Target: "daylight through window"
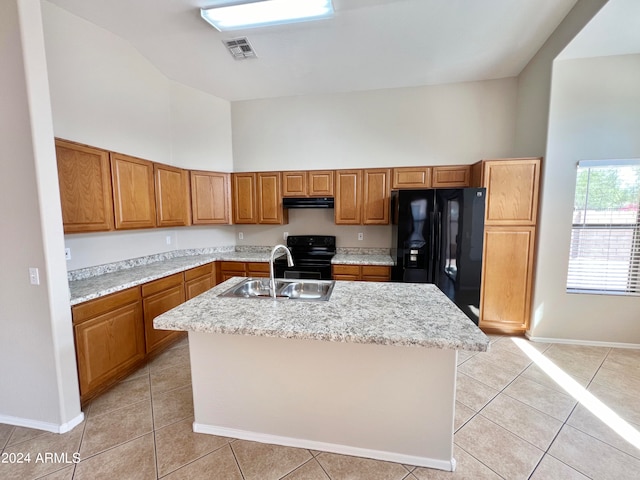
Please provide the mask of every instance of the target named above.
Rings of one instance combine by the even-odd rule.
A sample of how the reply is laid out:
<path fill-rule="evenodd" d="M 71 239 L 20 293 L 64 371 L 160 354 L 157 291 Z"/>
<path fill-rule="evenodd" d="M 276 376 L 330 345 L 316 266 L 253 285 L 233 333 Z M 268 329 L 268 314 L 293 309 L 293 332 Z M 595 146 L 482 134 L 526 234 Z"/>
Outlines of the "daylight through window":
<path fill-rule="evenodd" d="M 574 293 L 600 293 L 640 295 L 640 233 L 639 216 L 640 190 L 640 159 L 633 160 L 583 161 L 578 164 L 567 285 L 567 291 Z"/>

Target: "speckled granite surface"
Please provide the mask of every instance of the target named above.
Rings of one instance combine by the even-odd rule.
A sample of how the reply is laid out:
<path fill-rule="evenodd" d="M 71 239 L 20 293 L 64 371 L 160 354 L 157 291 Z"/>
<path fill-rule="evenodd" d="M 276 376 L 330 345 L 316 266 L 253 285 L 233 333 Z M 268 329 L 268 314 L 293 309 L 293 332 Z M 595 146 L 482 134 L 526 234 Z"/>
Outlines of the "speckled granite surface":
<path fill-rule="evenodd" d="M 284 299 L 279 300 L 220 297 L 218 295 L 243 279 L 235 277 L 156 318 L 154 324 L 155 328 L 210 333 L 218 333 L 345 342 L 428 347 L 477 351 L 487 351 L 489 339 L 434 285 L 418 284 L 337 281 L 332 295 L 328 302 L 306 302 Z"/>
<path fill-rule="evenodd" d="M 70 304 L 74 305 L 148 282 L 214 261 L 224 260 L 246 262 L 268 262 L 271 252 L 257 251 L 218 251 L 220 252 L 195 254 L 157 260 L 150 263 L 145 263 L 141 260 L 135 266 L 92 276 L 69 282 L 70 294 Z"/>
<path fill-rule="evenodd" d="M 75 270 L 68 272 L 71 306 L 148 282 L 214 261 L 264 262 L 268 262 L 272 247 L 258 246 L 237 246 L 235 247 L 218 247 L 173 251 Z M 343 251 L 334 257 L 333 263 L 346 264 L 384 265 L 394 265 L 386 249 L 338 249 L 338 252 Z"/>
<path fill-rule="evenodd" d="M 332 259 L 332 264 L 361 265 L 393 266 L 394 262 L 392 258 L 389 254 L 345 254 L 337 253 Z"/>

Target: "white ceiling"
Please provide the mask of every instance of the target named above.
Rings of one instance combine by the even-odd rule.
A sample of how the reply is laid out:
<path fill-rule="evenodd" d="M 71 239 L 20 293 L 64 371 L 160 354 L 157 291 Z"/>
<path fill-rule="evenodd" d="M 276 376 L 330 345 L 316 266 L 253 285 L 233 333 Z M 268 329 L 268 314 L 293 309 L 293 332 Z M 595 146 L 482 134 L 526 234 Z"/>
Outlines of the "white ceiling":
<path fill-rule="evenodd" d="M 578 0 L 333 0 L 336 13 L 332 19 L 320 21 L 223 33 L 218 32 L 200 18 L 199 8 L 214 5 L 221 0 L 48 0 L 70 12 L 108 30 L 125 39 L 169 78 L 230 101 L 282 96 L 392 88 L 502 78 L 518 75 Z M 233 59 L 220 40 L 247 36 L 259 58 L 239 61 Z"/>

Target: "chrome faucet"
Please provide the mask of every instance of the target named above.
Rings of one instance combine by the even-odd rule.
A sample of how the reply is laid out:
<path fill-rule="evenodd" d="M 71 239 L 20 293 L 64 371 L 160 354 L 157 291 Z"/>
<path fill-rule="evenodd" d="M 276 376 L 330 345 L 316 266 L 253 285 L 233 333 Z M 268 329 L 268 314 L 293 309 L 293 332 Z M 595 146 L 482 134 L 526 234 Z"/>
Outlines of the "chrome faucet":
<path fill-rule="evenodd" d="M 269 282 L 271 298 L 276 298 L 275 288 L 274 261 L 276 251 L 280 249 L 284 249 L 286 253 L 287 257 L 288 266 L 290 267 L 294 266 L 294 262 L 290 251 L 286 245 L 278 244 L 272 249 L 269 262 L 270 268 L 270 284 Z"/>

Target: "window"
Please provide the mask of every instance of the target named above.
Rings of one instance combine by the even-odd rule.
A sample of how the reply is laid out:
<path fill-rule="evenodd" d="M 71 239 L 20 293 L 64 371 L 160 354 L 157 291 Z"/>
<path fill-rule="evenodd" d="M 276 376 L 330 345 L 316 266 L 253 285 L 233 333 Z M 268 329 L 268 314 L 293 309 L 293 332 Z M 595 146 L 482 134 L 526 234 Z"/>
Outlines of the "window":
<path fill-rule="evenodd" d="M 640 221 L 639 214 L 640 192 L 640 159 L 633 160 L 583 161 L 578 164 L 567 285 L 567 291 L 574 293 L 595 293 L 640 295 Z"/>

